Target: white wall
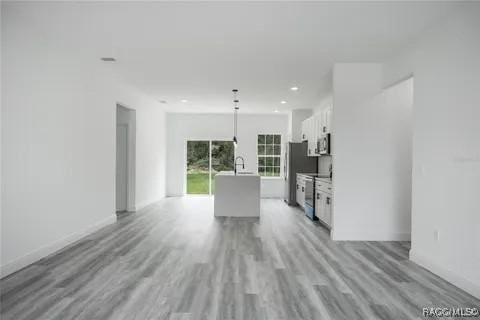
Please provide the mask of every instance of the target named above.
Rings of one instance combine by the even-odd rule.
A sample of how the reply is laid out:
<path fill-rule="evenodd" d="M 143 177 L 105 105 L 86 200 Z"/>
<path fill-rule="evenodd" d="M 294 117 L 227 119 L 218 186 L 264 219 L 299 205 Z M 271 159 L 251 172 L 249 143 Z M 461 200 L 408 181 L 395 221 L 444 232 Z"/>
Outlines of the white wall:
<path fill-rule="evenodd" d="M 388 85 L 413 73 L 414 76 L 414 127 L 413 158 L 412 235 L 412 249 L 410 253 L 411 259 L 480 298 L 480 146 L 480 36 L 480 2 L 465 4 L 465 8 L 447 19 L 440 25 L 433 27 L 408 48 L 385 64 L 384 73 L 384 84 Z M 439 232 L 438 241 L 435 236 L 435 231 Z"/>
<path fill-rule="evenodd" d="M 30 20 L 24 18 L 28 7 L 2 3 L 2 133 L 1 149 L 2 159 L 1 274 L 6 275 L 62 247 L 83 235 L 115 220 L 115 112 L 117 102 L 137 111 L 137 205 L 141 206 L 165 196 L 165 114 L 158 103 L 130 88 L 120 85 L 110 74 L 108 67 L 102 65 L 98 58 L 78 55 L 78 48 L 57 48 L 54 43 L 49 43 Z"/>
<path fill-rule="evenodd" d="M 2 209 L 3 205 L 2 203 L 3 185 L 2 180 L 3 178 L 1 169 L 3 164 L 2 157 L 2 150 L 1 145 L 2 141 L 2 134 L 3 128 L 2 124 L 3 104 L 3 99 L 1 98 L 3 90 L 3 82 L 2 84 L 3 76 L 3 70 L 1 61 L 3 61 L 3 51 L 0 47 L 0 74 L 2 75 L 0 78 L 0 252 L 1 250 L 1 239 L 3 238 L 2 231 L 3 230 L 2 223 Z M 2 12 L 3 10 L 0 3 L 0 27 L 2 26 L 2 22 L 3 16 Z M 0 265 L 2 265 L 1 252 L 0 253 Z M 0 42 L 3 35 L 0 34 Z M 0 275 L 1 277 L 1 272 Z"/>
<path fill-rule="evenodd" d="M 411 161 L 411 115 L 412 99 L 411 82 L 381 93 L 382 75 L 382 64 L 366 63 L 341 63 L 334 66 L 334 102 L 333 131 L 336 136 L 333 140 L 334 190 L 334 209 L 332 238 L 336 240 L 405 240 L 410 238 L 410 211 Z"/>
<path fill-rule="evenodd" d="M 231 140 L 233 136 L 233 114 L 181 114 L 167 113 L 167 120 L 168 152 L 167 161 L 167 195 L 172 196 L 184 195 L 185 186 L 185 173 L 186 139 L 220 139 Z M 257 172 L 257 135 L 263 133 L 282 134 L 282 145 L 287 137 L 288 116 L 281 114 L 264 115 L 252 114 L 243 114 L 239 113 L 238 120 L 238 146 L 236 150 L 236 156 L 243 156 L 245 160 L 245 170 Z M 262 197 L 283 197 L 284 188 L 284 178 L 262 178 L 261 187 Z"/>
<path fill-rule="evenodd" d="M 166 114 L 162 109 L 161 105 L 154 100 L 150 100 L 147 104 L 141 103 L 128 105 L 136 110 L 136 166 L 135 177 L 136 181 L 135 186 L 135 208 L 138 210 L 151 203 L 157 201 L 166 195 L 166 159 L 167 149 Z"/>
<path fill-rule="evenodd" d="M 313 109 L 313 114 L 315 114 L 315 115 L 320 113 L 327 108 L 333 106 L 333 93 L 331 92 L 329 93 L 327 93 Z"/>

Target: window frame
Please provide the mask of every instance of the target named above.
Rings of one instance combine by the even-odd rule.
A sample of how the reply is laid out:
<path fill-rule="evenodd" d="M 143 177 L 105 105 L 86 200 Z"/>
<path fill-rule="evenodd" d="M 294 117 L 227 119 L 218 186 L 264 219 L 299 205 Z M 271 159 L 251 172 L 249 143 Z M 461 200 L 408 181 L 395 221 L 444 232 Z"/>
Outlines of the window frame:
<path fill-rule="evenodd" d="M 279 133 L 273 133 L 269 132 L 271 133 L 257 133 L 256 138 L 256 161 L 257 173 L 261 178 L 262 179 L 283 179 L 284 175 L 283 160 L 284 155 L 283 154 L 283 134 Z M 259 155 L 258 150 L 259 144 L 258 139 L 260 135 L 265 135 L 265 136 L 269 135 L 280 136 L 280 144 L 278 144 L 280 147 L 280 154 L 278 155 L 273 154 L 267 156 L 266 153 L 266 149 L 264 155 Z M 279 175 L 277 176 L 268 176 L 260 175 L 259 168 L 259 157 L 264 157 L 279 158 Z M 272 144 L 275 145 L 277 144 Z M 275 167 L 277 166 L 272 166 Z"/>

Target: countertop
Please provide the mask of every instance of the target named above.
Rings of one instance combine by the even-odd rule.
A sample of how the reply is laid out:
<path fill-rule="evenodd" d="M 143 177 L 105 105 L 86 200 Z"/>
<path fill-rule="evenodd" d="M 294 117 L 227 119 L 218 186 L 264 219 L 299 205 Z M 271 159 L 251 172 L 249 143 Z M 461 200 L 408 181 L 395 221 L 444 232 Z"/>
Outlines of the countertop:
<path fill-rule="evenodd" d="M 298 172 L 297 175 L 301 175 L 313 177 L 320 175 L 317 173 L 306 173 Z"/>
<path fill-rule="evenodd" d="M 258 174 L 251 172 L 237 172 L 237 175 L 234 174 L 234 171 L 222 171 L 218 173 L 217 172 L 216 176 L 229 176 L 240 177 L 244 177 L 259 176 Z"/>
<path fill-rule="evenodd" d="M 332 184 L 332 179 L 328 176 L 323 176 L 319 177 L 315 177 L 315 181 L 318 181 L 327 183 Z"/>
<path fill-rule="evenodd" d="M 297 173 L 297 175 L 303 176 L 312 177 L 316 179 L 330 179 L 329 176 L 329 175 L 320 174 L 316 173 Z"/>
<path fill-rule="evenodd" d="M 307 177 L 312 178 L 316 181 L 332 184 L 332 180 L 329 175 L 323 175 L 315 173 L 297 173 L 297 176 L 303 176 Z"/>

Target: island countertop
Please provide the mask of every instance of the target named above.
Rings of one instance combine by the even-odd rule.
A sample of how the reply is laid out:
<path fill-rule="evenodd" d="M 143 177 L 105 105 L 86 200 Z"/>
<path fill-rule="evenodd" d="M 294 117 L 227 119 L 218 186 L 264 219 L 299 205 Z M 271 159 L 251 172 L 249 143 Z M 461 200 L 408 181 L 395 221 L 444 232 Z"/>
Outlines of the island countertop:
<path fill-rule="evenodd" d="M 222 171 L 218 173 L 217 172 L 216 176 L 220 175 L 221 176 L 235 176 L 239 177 L 246 176 L 259 176 L 258 174 L 251 172 L 237 172 L 237 175 L 235 175 L 234 171 Z"/>

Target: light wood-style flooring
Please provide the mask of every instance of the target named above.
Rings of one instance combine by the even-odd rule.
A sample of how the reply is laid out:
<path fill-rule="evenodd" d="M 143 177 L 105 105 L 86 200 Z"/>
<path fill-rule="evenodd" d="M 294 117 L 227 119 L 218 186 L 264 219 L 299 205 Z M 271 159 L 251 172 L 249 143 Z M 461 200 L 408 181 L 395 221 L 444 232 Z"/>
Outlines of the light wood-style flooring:
<path fill-rule="evenodd" d="M 281 200 L 262 200 L 261 218 L 213 218 L 213 199 L 206 197 L 185 197 L 180 198 L 167 198 L 136 213 L 122 217 L 118 222 L 91 235 L 57 253 L 1 280 L 1 320 L 45 319 L 126 320 L 139 319 L 269 319 L 273 320 L 318 319 L 424 319 L 421 307 L 432 306 L 465 307 L 480 306 L 480 301 L 408 260 L 409 242 L 331 242 L 326 229 L 308 220 L 299 209 L 286 206 Z"/>

